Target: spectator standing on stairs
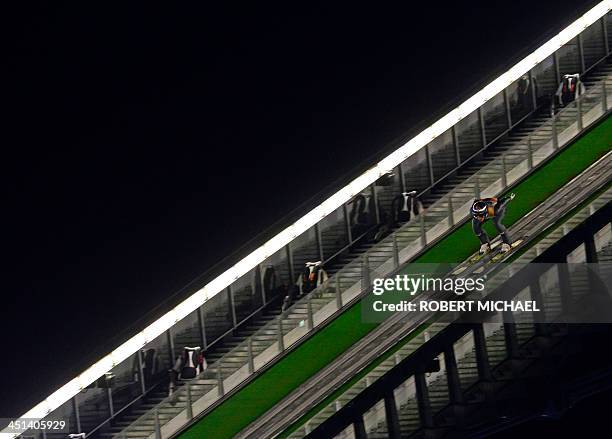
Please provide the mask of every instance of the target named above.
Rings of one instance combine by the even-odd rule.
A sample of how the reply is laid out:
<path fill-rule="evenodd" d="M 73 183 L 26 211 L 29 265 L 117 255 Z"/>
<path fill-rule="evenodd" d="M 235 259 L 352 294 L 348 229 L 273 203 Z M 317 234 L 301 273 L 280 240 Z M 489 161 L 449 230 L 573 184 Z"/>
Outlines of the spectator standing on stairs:
<path fill-rule="evenodd" d="M 516 98 L 518 106 L 523 110 L 527 110 L 532 108 L 532 89 L 535 85 L 535 77 L 532 81 L 526 73 L 518 80 L 516 94 Z"/>
<path fill-rule="evenodd" d="M 287 309 L 293 301 L 295 296 L 301 297 L 306 295 L 320 286 L 329 279 L 327 273 L 323 267 L 321 261 L 317 261 L 315 262 L 306 262 L 305 267 L 295 283 L 295 288 L 291 289 L 285 298 L 282 307 L 283 311 Z"/>
<path fill-rule="evenodd" d="M 423 212 L 423 206 L 417 195 L 417 191 L 414 190 L 409 192 L 404 192 L 399 195 L 393 200 L 392 205 L 393 218 L 395 222 L 407 222 L 414 218 Z"/>
<path fill-rule="evenodd" d="M 204 370 L 208 367 L 207 362 L 201 349 L 198 345 L 197 347 L 186 347 L 183 349 L 183 353 L 176 358 L 174 366 L 169 371 L 170 376 L 169 391 L 169 397 L 173 394 L 177 386 L 179 380 L 187 380 L 195 378 Z"/>
<path fill-rule="evenodd" d="M 422 203 L 417 196 L 417 190 L 408 192 L 404 192 L 393 199 L 391 206 L 391 215 L 384 211 L 381 212 L 381 220 L 374 235 L 373 240 L 377 242 L 383 239 L 393 231 L 397 224 L 409 221 L 424 212 L 424 208 Z"/>
<path fill-rule="evenodd" d="M 566 106 L 580 97 L 586 91 L 578 73 L 574 74 L 568 74 L 564 75 L 555 93 L 551 110 L 552 114 L 557 110 Z"/>
<path fill-rule="evenodd" d="M 352 228 L 352 232 L 354 237 L 360 236 L 368 230 L 371 224 L 371 211 L 372 197 L 367 193 L 360 193 L 354 197 L 354 198 L 351 202 L 353 206 L 350 215 L 350 221 Z"/>

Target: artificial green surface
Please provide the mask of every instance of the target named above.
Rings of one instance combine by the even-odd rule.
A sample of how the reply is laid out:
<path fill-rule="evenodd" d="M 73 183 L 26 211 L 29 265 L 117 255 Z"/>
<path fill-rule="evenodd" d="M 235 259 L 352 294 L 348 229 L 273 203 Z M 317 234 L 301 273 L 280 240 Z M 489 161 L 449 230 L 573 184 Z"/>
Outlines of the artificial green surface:
<path fill-rule="evenodd" d="M 360 307 L 357 303 L 320 330 L 250 383 L 180 435 L 181 439 L 210 438 L 219 439 L 230 438 L 268 410 L 283 398 L 377 326 L 377 324 L 362 324 Z M 538 170 L 511 190 L 518 196 L 511 202 L 504 222 L 509 227 L 612 148 L 612 118 L 608 117 Z M 477 250 L 479 242 L 472 233 L 470 223 L 466 223 L 438 243 L 417 259 L 419 263 L 461 262 Z M 491 237 L 496 236 L 489 223 L 485 228 Z"/>
<path fill-rule="evenodd" d="M 279 436 L 279 438 L 285 438 L 328 405 L 339 397 L 356 383 L 363 378 L 385 360 L 394 354 L 413 338 L 417 336 L 427 328 L 429 323 L 421 325 L 400 341 L 391 349 L 387 351 L 329 395 L 325 399 L 309 410 L 306 414 Z"/>

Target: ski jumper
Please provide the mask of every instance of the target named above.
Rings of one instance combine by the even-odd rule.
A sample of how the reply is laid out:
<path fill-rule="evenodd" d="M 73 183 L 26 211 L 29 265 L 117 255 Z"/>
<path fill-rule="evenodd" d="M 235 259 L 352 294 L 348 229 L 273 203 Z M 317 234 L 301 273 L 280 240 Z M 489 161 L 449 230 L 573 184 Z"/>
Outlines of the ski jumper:
<path fill-rule="evenodd" d="M 475 200 L 471 208 L 472 220 L 472 227 L 474 232 L 482 244 L 490 244 L 489 236 L 483 228 L 483 224 L 489 219 L 491 219 L 496 229 L 500 234 L 502 241 L 506 244 L 510 245 L 511 243 L 508 237 L 506 228 L 502 223 L 506 210 L 508 204 L 511 199 L 510 197 L 503 197 L 501 198 L 487 198 Z"/>

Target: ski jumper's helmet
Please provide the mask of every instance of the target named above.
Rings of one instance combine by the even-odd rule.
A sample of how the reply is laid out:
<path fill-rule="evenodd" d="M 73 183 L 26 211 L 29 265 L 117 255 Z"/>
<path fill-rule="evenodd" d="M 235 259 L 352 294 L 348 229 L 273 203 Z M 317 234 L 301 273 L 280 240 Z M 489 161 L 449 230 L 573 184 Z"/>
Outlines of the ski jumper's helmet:
<path fill-rule="evenodd" d="M 487 205 L 488 204 L 483 201 L 478 200 L 473 203 L 473 204 L 471 208 L 471 213 L 473 217 L 477 217 L 486 218 L 487 214 Z"/>

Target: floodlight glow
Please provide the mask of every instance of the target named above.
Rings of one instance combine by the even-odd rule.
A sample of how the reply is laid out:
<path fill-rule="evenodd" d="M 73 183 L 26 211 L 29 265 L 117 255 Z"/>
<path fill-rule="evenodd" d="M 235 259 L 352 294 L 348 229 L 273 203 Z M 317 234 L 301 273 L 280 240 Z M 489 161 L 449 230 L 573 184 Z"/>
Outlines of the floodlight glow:
<path fill-rule="evenodd" d="M 203 303 L 201 294 L 194 294 L 180 304 L 175 308 L 175 314 L 178 321 L 182 320 L 185 317 L 198 308 Z"/>
<path fill-rule="evenodd" d="M 119 364 L 131 356 L 140 349 L 146 344 L 145 338 L 143 334 L 139 333 L 120 346 L 111 353 L 112 361 L 115 366 Z"/>
<path fill-rule="evenodd" d="M 144 331 L 144 336 L 147 343 L 153 340 L 157 337 L 162 334 L 168 329 L 175 323 L 174 312 L 170 311 L 147 327 Z"/>
<path fill-rule="evenodd" d="M 22 414 L 22 418 L 33 419 L 41 419 L 45 417 L 51 411 L 48 403 L 46 399 L 36 406 L 23 415 Z"/>
<path fill-rule="evenodd" d="M 96 381 L 100 377 L 112 369 L 113 363 L 111 355 L 107 355 L 99 361 L 95 363 L 87 369 L 82 373 L 78 377 L 81 388 L 84 388 Z"/>
<path fill-rule="evenodd" d="M 175 308 L 148 326 L 140 333 L 116 349 L 59 389 L 21 417 L 26 418 L 41 418 L 75 396 L 78 392 L 112 369 L 112 367 L 135 353 L 142 347 L 166 331 L 182 318 L 228 287 L 232 282 L 252 269 L 307 230 L 327 215 L 334 211 L 405 160 L 423 148 L 438 136 L 445 132 L 503 90 L 603 16 L 612 9 L 612 0 L 604 0 L 500 76 L 487 85 L 481 90 L 400 147 L 319 205 L 250 254 L 214 279 Z M 17 437 L 11 433 L 8 437 Z"/>
<path fill-rule="evenodd" d="M 52 411 L 56 409 L 69 400 L 81 390 L 79 380 L 76 378 L 65 384 L 49 396 L 46 400 L 48 405 L 47 410 Z"/>

